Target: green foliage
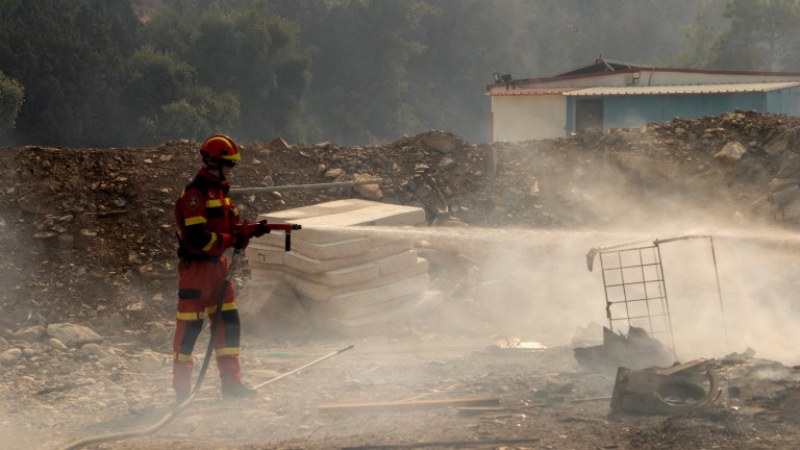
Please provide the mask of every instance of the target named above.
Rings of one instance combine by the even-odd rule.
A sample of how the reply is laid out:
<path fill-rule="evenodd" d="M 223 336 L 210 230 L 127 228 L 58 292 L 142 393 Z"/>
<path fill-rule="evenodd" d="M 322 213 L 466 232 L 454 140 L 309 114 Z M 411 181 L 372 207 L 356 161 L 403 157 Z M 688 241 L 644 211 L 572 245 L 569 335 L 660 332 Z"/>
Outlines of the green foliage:
<path fill-rule="evenodd" d="M 16 120 L 24 99 L 24 89 L 18 82 L 8 77 L 2 72 L 0 72 L 0 137 L 5 136 L 9 131 L 14 129 Z"/>
<path fill-rule="evenodd" d="M 241 113 L 229 132 L 242 140 L 266 140 L 296 128 L 295 122 L 300 121 L 301 100 L 309 81 L 310 58 L 296 47 L 297 28 L 289 22 L 273 14 L 264 1 L 241 2 L 242 7 L 232 8 L 230 3 L 224 3 L 228 8 L 217 7 L 217 2 L 195 2 L 185 1 L 147 25 L 147 36 L 152 46 L 171 52 L 195 68 L 199 84 L 207 86 L 217 92 L 231 93 L 238 102 Z M 300 136 L 283 135 L 294 140 Z M 174 29 L 182 30 L 179 36 L 174 33 Z"/>
<path fill-rule="evenodd" d="M 711 2 L 706 2 L 700 11 L 696 16 L 693 25 L 682 27 L 683 38 L 681 46 L 681 51 L 670 59 L 670 65 L 675 67 L 692 68 L 702 69 L 708 67 L 714 57 L 714 43 L 717 32 L 712 22 Z"/>
<path fill-rule="evenodd" d="M 488 140 L 491 120 L 490 102 L 482 93 L 494 72 L 511 73 L 515 79 L 554 75 L 602 57 L 638 63 L 703 68 L 800 71 L 800 0 L 497 0 L 165 0 L 161 2 L 138 0 L 0 0 L 0 72 L 0 131 L 6 137 L 47 145 L 128 145 L 180 138 L 201 139 L 212 132 L 226 132 L 245 142 L 281 136 L 289 140 L 331 140 L 344 144 L 383 142 L 433 128 L 453 131 L 474 142 Z M 148 13 L 145 25 L 133 13 L 132 2 Z"/>
<path fill-rule="evenodd" d="M 314 75 L 306 101 L 314 122 L 318 123 L 324 135 L 311 137 L 345 143 L 365 143 L 398 138 L 404 134 L 419 131 L 422 127 L 416 106 L 409 103 L 409 93 L 412 88 L 408 72 L 410 61 L 425 51 L 421 26 L 422 20 L 435 12 L 425 0 L 340 0 L 336 1 L 298 0 L 290 2 L 273 2 L 279 12 L 300 25 L 304 43 L 312 45 L 315 49 L 311 70 Z"/>
<path fill-rule="evenodd" d="M 156 142 L 176 138 L 189 138 L 200 139 L 216 130 L 227 129 L 235 124 L 240 115 L 238 99 L 229 92 L 219 93 L 197 82 L 196 70 L 186 62 L 179 60 L 170 54 L 146 46 L 136 52 L 127 62 L 122 90 L 127 117 L 134 122 L 129 127 L 128 142 Z"/>
<path fill-rule="evenodd" d="M 727 3 L 724 17 L 730 19 L 730 25 L 719 37 L 715 45 L 716 56 L 710 64 L 713 68 L 735 70 L 783 70 L 793 61 L 797 61 L 800 35 L 797 25 L 800 21 L 800 0 L 731 0 Z"/>
<path fill-rule="evenodd" d="M 232 94 L 217 94 L 207 87 L 200 87 L 193 90 L 188 98 L 175 101 L 161 106 L 156 113 L 150 116 L 144 116 L 139 119 L 140 124 L 144 127 L 150 137 L 158 141 L 162 141 L 180 137 L 198 140 L 202 140 L 210 134 L 230 129 L 239 117 L 238 101 Z"/>
<path fill-rule="evenodd" d="M 138 25 L 129 1 L 83 0 L 28 0 L 15 2 L 4 1 L 0 7 L 0 69 L 25 86 L 26 98 L 17 121 L 17 133 L 37 143 L 59 145 L 106 145 L 113 142 L 117 134 L 120 115 L 117 86 L 122 63 L 131 49 Z"/>

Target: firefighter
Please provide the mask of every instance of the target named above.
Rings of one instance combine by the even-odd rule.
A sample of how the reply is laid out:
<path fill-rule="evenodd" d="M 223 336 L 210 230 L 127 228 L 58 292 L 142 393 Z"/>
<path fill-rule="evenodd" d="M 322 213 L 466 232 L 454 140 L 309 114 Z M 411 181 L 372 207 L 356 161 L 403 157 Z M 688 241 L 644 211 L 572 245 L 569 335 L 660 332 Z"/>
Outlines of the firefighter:
<path fill-rule="evenodd" d="M 215 317 L 216 306 L 227 273 L 228 263 L 223 253 L 231 247 L 242 249 L 246 247 L 251 237 L 258 237 L 270 231 L 265 221 L 257 223 L 240 220 L 239 213 L 233 201 L 228 196 L 230 171 L 240 159 L 240 149 L 234 140 L 224 135 L 212 135 L 199 148 L 203 164 L 194 178 L 185 188 L 176 203 L 175 212 L 179 244 L 179 283 L 176 328 L 173 343 L 173 386 L 178 404 L 190 396 L 193 364 L 193 348 L 202 329 L 204 314 L 208 315 L 213 328 L 217 319 L 214 347 L 216 362 L 220 373 L 223 399 L 253 398 L 257 392 L 243 384 L 239 358 L 240 323 L 232 283 L 228 282 L 219 319 Z"/>

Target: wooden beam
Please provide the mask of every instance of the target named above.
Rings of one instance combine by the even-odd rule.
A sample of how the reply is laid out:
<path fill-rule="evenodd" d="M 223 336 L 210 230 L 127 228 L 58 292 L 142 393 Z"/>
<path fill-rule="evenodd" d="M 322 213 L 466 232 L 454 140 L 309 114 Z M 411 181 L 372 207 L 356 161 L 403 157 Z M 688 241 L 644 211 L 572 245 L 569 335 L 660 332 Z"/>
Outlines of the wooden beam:
<path fill-rule="evenodd" d="M 462 398 L 431 400 L 404 401 L 384 402 L 356 403 L 333 404 L 319 405 L 319 412 L 338 412 L 364 410 L 398 410 L 422 408 L 428 408 L 454 406 L 484 406 L 499 405 L 500 402 L 498 398 L 484 397 L 473 397 L 469 398 Z"/>

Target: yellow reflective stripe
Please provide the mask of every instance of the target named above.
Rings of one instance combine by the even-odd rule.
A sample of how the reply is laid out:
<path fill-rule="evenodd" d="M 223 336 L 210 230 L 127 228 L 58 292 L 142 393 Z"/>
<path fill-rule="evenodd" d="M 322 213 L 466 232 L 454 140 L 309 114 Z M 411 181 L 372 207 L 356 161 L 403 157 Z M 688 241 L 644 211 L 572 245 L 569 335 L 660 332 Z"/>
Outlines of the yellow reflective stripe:
<path fill-rule="evenodd" d="M 218 356 L 239 355 L 240 351 L 240 347 L 223 347 L 225 348 L 215 349 L 215 355 Z"/>
<path fill-rule="evenodd" d="M 205 203 L 207 208 L 221 207 L 222 205 L 222 200 L 218 199 L 210 199 L 212 200 L 207 200 Z"/>
<path fill-rule="evenodd" d="M 201 216 L 187 218 L 184 220 L 185 226 L 189 226 L 198 224 L 202 224 L 207 222 L 206 218 L 205 218 Z"/>
<path fill-rule="evenodd" d="M 176 316 L 178 320 L 193 321 L 198 320 L 202 320 L 203 316 L 202 317 L 203 312 L 199 312 L 177 312 Z"/>
<path fill-rule="evenodd" d="M 208 243 L 202 250 L 206 252 L 210 251 L 214 244 L 217 240 L 218 236 L 217 233 L 213 232 L 211 234 L 211 238 Z"/>
<path fill-rule="evenodd" d="M 231 203 L 231 199 L 227 197 L 225 199 L 225 205 L 230 205 Z"/>
<path fill-rule="evenodd" d="M 173 360 L 175 361 L 188 362 L 193 361 L 193 359 L 192 355 L 186 355 L 178 353 L 173 353 Z"/>
<path fill-rule="evenodd" d="M 237 208 L 233 207 L 235 208 L 232 208 L 233 213 L 235 216 L 239 216 L 239 212 Z"/>
<path fill-rule="evenodd" d="M 237 308 L 236 303 L 223 303 L 222 308 L 222 312 L 227 311 L 236 310 Z M 211 306 L 206 308 L 207 315 L 208 314 L 214 314 L 216 310 L 216 306 Z"/>

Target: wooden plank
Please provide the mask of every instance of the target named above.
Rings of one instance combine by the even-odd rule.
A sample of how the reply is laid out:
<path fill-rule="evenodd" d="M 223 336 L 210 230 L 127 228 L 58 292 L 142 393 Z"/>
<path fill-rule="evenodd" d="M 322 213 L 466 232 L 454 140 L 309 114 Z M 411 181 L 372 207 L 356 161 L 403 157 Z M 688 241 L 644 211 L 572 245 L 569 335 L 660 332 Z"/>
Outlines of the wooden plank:
<path fill-rule="evenodd" d="M 701 357 L 687 362 L 685 363 L 658 370 L 658 373 L 665 375 L 673 375 L 680 372 L 696 367 L 705 363 L 710 360 Z"/>
<path fill-rule="evenodd" d="M 461 398 L 430 400 L 404 401 L 382 402 L 333 404 L 319 405 L 319 412 L 336 412 L 359 411 L 392 410 L 400 410 L 457 406 L 488 406 L 501 404 L 499 398 L 489 397 L 470 397 L 466 398 Z"/>

